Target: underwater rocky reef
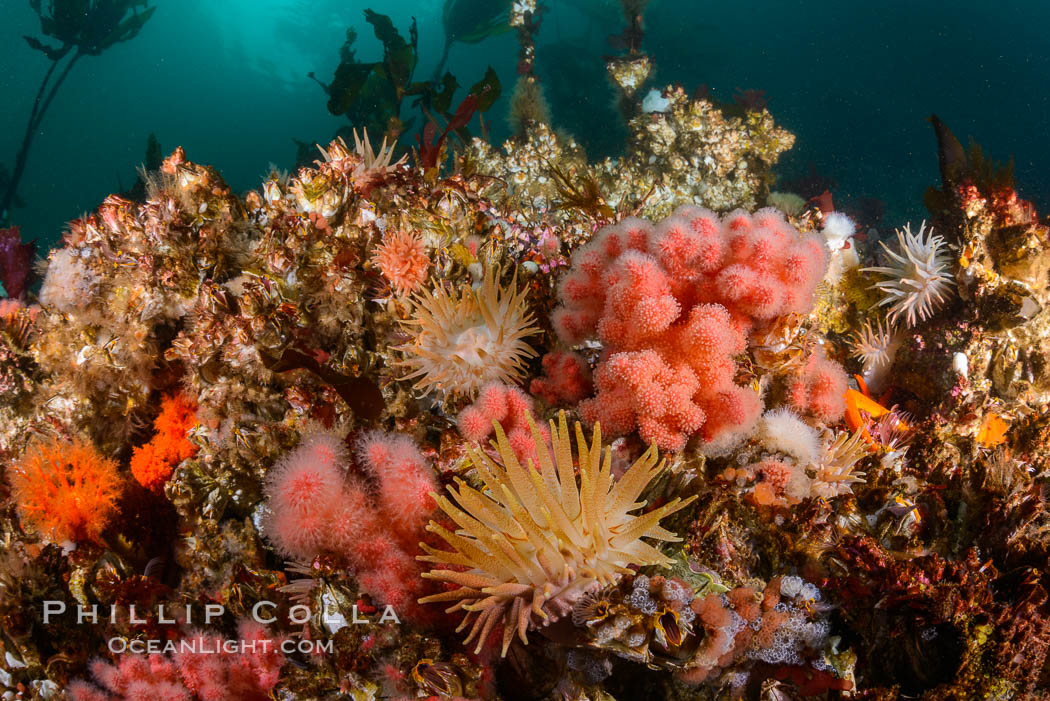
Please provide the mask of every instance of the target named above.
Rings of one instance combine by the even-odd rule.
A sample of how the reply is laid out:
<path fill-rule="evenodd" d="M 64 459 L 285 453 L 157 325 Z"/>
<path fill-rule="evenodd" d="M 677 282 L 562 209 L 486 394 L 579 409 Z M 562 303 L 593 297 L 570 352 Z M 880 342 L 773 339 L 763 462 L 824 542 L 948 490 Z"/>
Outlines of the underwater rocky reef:
<path fill-rule="evenodd" d="M 536 4 L 522 0 L 509 13 L 521 45 L 520 77 L 511 99 L 515 134 L 503 144 L 457 136 L 478 105 L 410 150 L 354 131 L 320 148 L 315 161 L 241 196 L 180 147 L 145 177 L 142 202 L 114 195 L 74 222 L 42 266 L 39 292 L 29 285 L 31 254 L 15 229 L 0 231 L 0 274 L 10 298 L 0 301 L 0 699 L 467 699 L 613 701 L 656 699 L 1050 699 L 1050 515 L 1050 229 L 1014 187 L 1011 175 L 932 117 L 931 159 L 939 157 L 942 185 L 926 193 L 927 216 L 881 239 L 835 209 L 830 195 L 809 200 L 775 189 L 774 165 L 794 141 L 760 101 L 726 105 L 676 86 L 642 90 L 653 66 L 637 40 L 643 3 L 627 2 L 623 52 L 605 59 L 630 135 L 620 155 L 595 161 L 548 117 L 533 62 Z"/>

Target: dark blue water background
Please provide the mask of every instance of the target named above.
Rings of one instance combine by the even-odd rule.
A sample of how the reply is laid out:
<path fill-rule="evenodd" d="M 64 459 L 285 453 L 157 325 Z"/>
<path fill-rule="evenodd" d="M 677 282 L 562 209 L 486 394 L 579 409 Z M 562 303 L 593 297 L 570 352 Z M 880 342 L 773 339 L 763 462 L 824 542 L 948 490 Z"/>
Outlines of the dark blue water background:
<path fill-rule="evenodd" d="M 1003 159 L 1014 155 L 1020 192 L 1044 213 L 1050 205 L 1050 115 L 1050 52 L 1043 32 L 1050 23 L 1050 2 L 855 2 L 850 0 L 698 2 L 653 0 L 646 13 L 646 48 L 658 63 L 653 85 L 677 82 L 691 90 L 707 83 L 716 97 L 729 100 L 735 88 L 764 89 L 776 120 L 798 135 L 797 145 L 777 169 L 786 179 L 814 171 L 837 182 L 834 195 L 841 204 L 872 196 L 885 202 L 888 227 L 923 218 L 922 190 L 937 181 L 935 140 L 925 118 L 934 111 L 963 139 L 976 135 L 989 155 Z M 157 12 L 138 38 L 80 62 L 60 93 L 37 138 L 20 192 L 28 207 L 14 211 L 13 221 L 46 246 L 56 242 L 65 221 L 95 207 L 106 194 L 131 185 L 149 133 L 156 132 L 166 152 L 182 144 L 191 160 L 216 165 L 235 190 L 254 188 L 271 163 L 289 169 L 296 158 L 292 139 L 326 142 L 345 121 L 327 114 L 325 94 L 305 74 L 314 70 L 325 82 L 332 77 L 347 25 L 359 28 L 358 58 L 377 59 L 381 50 L 362 17 L 365 6 L 390 15 L 404 35 L 412 16 L 419 20 L 421 61 L 416 77 L 428 77 L 441 52 L 440 1 L 369 2 L 338 0 L 156 0 Z M 600 57 L 611 50 L 606 38 L 624 27 L 614 0 L 549 0 L 538 41 L 538 69 L 545 83 L 556 123 L 575 133 L 595 155 L 612 150 L 617 117 Z M 27 0 L 0 0 L 0 160 L 11 166 L 46 60 L 24 43 L 22 34 L 40 34 Z M 507 96 L 513 84 L 518 47 L 510 32 L 476 45 L 455 45 L 448 64 L 463 86 L 476 82 L 490 63 L 498 70 Z M 506 98 L 490 114 L 495 139 L 505 135 Z"/>

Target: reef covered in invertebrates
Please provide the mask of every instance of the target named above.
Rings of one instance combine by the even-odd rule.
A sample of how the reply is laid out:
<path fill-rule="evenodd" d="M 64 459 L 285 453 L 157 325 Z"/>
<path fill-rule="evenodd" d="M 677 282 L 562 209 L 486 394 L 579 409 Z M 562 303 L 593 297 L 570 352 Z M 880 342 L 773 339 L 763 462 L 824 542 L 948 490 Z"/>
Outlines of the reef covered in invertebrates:
<path fill-rule="evenodd" d="M 439 138 L 434 125 L 416 150 L 356 133 L 321 146 L 315 161 L 240 195 L 181 147 L 145 174 L 142 202 L 114 195 L 71 224 L 32 288 L 17 231 L 2 283 L 19 296 L 0 302 L 0 683 L 4 698 L 309 699 L 1040 699 L 1050 692 L 1050 407 L 1050 226 L 1018 194 L 1010 177 L 933 117 L 943 181 L 925 195 L 928 211 L 881 240 L 823 199 L 811 201 L 772 191 L 777 160 L 794 139 L 757 103 L 727 105 L 672 85 L 643 92 L 652 64 L 636 42 L 606 62 L 629 136 L 619 156 L 595 160 L 550 118 L 532 64 L 538 15 L 527 0 L 509 11 L 522 50 L 512 137 L 500 144 L 463 132 L 491 84 L 476 88 Z M 368 63 L 370 81 L 390 69 Z M 384 33 L 388 54 L 401 45 Z"/>

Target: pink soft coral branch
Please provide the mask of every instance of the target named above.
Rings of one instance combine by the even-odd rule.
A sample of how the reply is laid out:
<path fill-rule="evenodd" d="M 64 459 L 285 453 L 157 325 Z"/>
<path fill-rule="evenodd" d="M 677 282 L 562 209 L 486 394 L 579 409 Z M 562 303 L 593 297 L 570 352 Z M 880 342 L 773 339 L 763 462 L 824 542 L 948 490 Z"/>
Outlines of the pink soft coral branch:
<path fill-rule="evenodd" d="M 484 444 L 495 434 L 494 422 L 500 424 L 517 459 L 523 462 L 536 458 L 536 446 L 527 417 L 534 412 L 533 401 L 519 388 L 497 383 L 491 383 L 482 388 L 476 401 L 461 411 L 457 419 L 457 424 L 461 434 L 469 441 Z M 538 428 L 545 441 L 549 441 L 549 429 L 541 423 Z"/>
<path fill-rule="evenodd" d="M 422 592 L 421 568 L 414 558 L 426 524 L 436 505 L 430 494 L 438 491 L 433 472 L 412 440 L 405 436 L 379 431 L 364 435 L 357 443 L 357 460 L 364 474 L 351 474 L 343 441 L 328 433 L 307 434 L 298 448 L 279 461 L 271 470 L 266 486 L 267 514 L 264 526 L 265 536 L 282 556 L 306 562 L 325 552 L 344 555 L 355 570 L 360 587 L 380 603 L 394 606 L 399 615 L 424 619 L 428 614 L 415 602 Z"/>
<path fill-rule="evenodd" d="M 177 652 L 171 655 L 155 653 L 147 655 L 128 653 L 121 654 L 113 664 L 100 660 L 93 661 L 90 667 L 95 684 L 78 679 L 69 685 L 67 692 L 71 701 L 111 701 L 147 699 L 155 701 L 262 701 L 270 698 L 269 692 L 276 685 L 285 659 L 280 650 L 280 640 L 269 637 L 261 624 L 246 620 L 238 626 L 241 644 L 235 653 L 223 650 L 224 639 L 199 631 L 188 639 L 196 644 L 197 651 Z"/>
<path fill-rule="evenodd" d="M 823 421 L 830 423 L 841 419 L 846 409 L 845 393 L 848 387 L 846 374 L 841 365 L 827 358 L 822 349 L 817 348 L 808 358 L 800 373 L 796 376 L 789 379 L 787 386 L 787 397 L 789 404 L 802 413 L 807 413 Z"/>
<path fill-rule="evenodd" d="M 542 360 L 543 376 L 532 380 L 529 388 L 531 393 L 553 406 L 578 403 L 593 391 L 593 381 L 590 369 L 586 361 L 580 354 L 567 351 L 554 351 L 545 355 Z"/>

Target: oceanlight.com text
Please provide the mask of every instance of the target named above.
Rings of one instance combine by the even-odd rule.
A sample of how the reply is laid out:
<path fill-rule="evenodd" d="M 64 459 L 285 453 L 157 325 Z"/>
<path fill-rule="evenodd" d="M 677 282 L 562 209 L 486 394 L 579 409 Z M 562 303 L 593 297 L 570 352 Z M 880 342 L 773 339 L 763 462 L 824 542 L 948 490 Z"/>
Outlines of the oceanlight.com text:
<path fill-rule="evenodd" d="M 286 655 L 296 652 L 303 654 L 333 653 L 333 641 L 313 640 L 288 640 L 278 641 L 266 639 L 256 640 L 219 640 L 200 637 L 176 641 L 155 639 L 143 640 L 129 640 L 119 637 L 109 638 L 108 647 L 111 653 L 116 654 L 130 653 L 139 654 L 266 654 L 277 648 Z"/>

